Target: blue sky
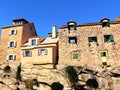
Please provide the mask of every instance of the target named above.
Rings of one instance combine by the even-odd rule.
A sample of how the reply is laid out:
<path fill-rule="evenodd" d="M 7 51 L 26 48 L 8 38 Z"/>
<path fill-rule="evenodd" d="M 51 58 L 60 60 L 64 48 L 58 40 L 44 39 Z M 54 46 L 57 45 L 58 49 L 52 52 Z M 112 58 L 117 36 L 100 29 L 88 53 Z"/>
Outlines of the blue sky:
<path fill-rule="evenodd" d="M 54 24 L 58 25 L 56 26 L 58 27 L 62 25 L 65 25 L 69 20 L 73 20 L 80 24 L 83 23 L 95 22 L 99 22 L 103 17 L 106 17 L 110 19 L 111 20 L 116 20 L 116 16 L 120 16 L 120 0 L 1 0 L 0 3 L 0 28 L 4 26 L 7 26 L 12 24 L 12 20 L 18 18 L 24 18 L 30 22 L 34 22 L 37 32 L 39 36 L 47 37 L 47 33 L 51 32 L 52 26 Z"/>

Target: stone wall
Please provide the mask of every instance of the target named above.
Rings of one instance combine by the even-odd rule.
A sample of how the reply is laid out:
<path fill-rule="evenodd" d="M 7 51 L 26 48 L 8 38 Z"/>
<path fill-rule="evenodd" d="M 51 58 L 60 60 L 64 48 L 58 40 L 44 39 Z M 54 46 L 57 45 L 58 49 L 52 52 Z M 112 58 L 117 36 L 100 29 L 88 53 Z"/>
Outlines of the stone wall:
<path fill-rule="evenodd" d="M 86 25 L 81 26 L 79 25 L 76 30 L 68 30 L 68 28 L 67 27 L 63 28 L 59 28 L 59 59 L 60 63 L 70 65 L 79 65 L 92 64 L 96 64 L 100 65 L 102 63 L 100 55 L 101 50 L 102 51 L 106 51 L 107 53 L 107 60 L 108 64 L 115 64 L 115 65 L 120 63 L 119 61 L 120 55 L 120 39 L 119 41 L 120 35 L 120 24 L 111 24 L 110 27 L 103 27 L 100 25 Z M 104 42 L 104 35 L 113 35 L 114 38 L 114 42 Z M 75 51 L 79 52 L 79 59 L 77 60 L 73 60 L 72 57 L 72 53 Z M 69 37 L 76 37 L 77 39 L 77 44 L 70 44 L 69 41 Z M 94 42 L 89 43 L 88 38 L 89 37 L 95 37 L 93 36 L 97 36 L 97 42 L 98 43 Z"/>

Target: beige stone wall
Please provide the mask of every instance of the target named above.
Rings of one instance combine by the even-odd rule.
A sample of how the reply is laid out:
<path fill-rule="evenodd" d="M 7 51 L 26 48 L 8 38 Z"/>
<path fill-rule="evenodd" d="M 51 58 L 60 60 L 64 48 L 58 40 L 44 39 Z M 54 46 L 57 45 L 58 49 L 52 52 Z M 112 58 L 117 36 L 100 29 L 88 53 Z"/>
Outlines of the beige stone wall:
<path fill-rule="evenodd" d="M 77 30 L 72 30 L 70 31 L 66 28 L 60 28 L 59 31 L 59 59 L 60 63 L 72 65 L 77 65 L 94 64 L 98 64 L 100 65 L 102 63 L 100 55 L 100 51 L 107 51 L 107 61 L 108 63 L 112 63 L 116 64 L 120 63 L 119 59 L 120 57 L 120 28 L 120 24 L 111 24 L 110 27 L 102 27 L 101 25 L 97 25 L 81 26 L 77 27 Z M 105 43 L 104 40 L 104 35 L 108 35 L 111 34 L 114 36 L 114 42 Z M 97 44 L 95 43 L 91 43 L 89 47 L 88 37 L 92 37 L 93 36 L 97 36 Z M 77 37 L 77 44 L 69 44 L 69 37 L 72 37 L 75 36 Z M 72 52 L 75 51 L 79 52 L 79 60 L 73 60 L 72 57 Z"/>
<path fill-rule="evenodd" d="M 28 38 L 33 37 L 31 36 L 36 36 L 36 32 L 34 28 L 34 31 L 31 30 L 31 26 L 33 29 L 34 27 L 33 23 L 28 23 L 26 24 L 20 25 L 16 25 L 7 27 L 3 27 L 2 29 L 1 40 L 0 51 L 2 51 L 0 57 L 1 64 L 2 63 L 6 63 L 7 59 L 6 61 L 6 57 L 8 54 L 12 54 L 16 55 L 15 60 L 14 62 L 18 62 L 19 63 L 21 59 L 21 45 L 26 42 L 27 42 Z M 8 42 L 9 42 L 11 41 L 15 41 L 16 43 L 16 47 L 12 48 L 8 48 L 7 45 L 8 47 Z M 17 34 L 15 35 L 9 35 L 9 32 L 12 30 L 16 30 L 17 32 Z M 14 61 L 10 61 L 10 63 L 12 62 Z"/>
<path fill-rule="evenodd" d="M 23 57 L 22 55 L 22 61 L 20 61 L 24 64 L 28 63 L 26 64 L 30 63 L 28 64 L 52 64 L 54 60 L 55 62 L 57 55 L 56 50 L 57 52 L 56 47 L 51 47 L 53 46 L 49 47 L 42 47 L 44 46 L 36 48 L 30 49 L 25 48 L 27 49 L 23 48 L 25 49 L 22 48 L 22 54 L 24 50 L 28 50 L 32 51 L 32 56 L 30 57 Z M 40 49 L 47 49 L 47 54 L 45 55 L 38 55 L 38 50 Z"/>
<path fill-rule="evenodd" d="M 20 59 L 20 50 L 21 52 L 20 47 L 21 43 L 22 29 L 24 27 L 21 26 L 16 27 L 4 28 L 2 30 L 1 44 L 0 48 L 1 48 L 3 52 L 0 53 L 2 53 L 2 57 L 1 55 L 0 58 L 3 62 L 6 62 L 6 56 L 9 54 L 15 54 L 16 56 L 16 61 L 19 61 Z M 10 42 L 11 41 L 16 41 L 16 47 L 14 48 L 8 48 L 8 42 Z M 15 28 L 17 30 L 17 34 L 16 35 L 12 35 L 10 36 L 9 34 L 10 30 L 14 30 Z"/>

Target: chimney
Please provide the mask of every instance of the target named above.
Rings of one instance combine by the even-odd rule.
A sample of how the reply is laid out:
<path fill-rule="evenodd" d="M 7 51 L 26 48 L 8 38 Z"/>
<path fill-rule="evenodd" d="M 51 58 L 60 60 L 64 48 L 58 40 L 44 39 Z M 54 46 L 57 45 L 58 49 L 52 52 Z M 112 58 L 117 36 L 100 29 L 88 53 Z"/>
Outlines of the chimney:
<path fill-rule="evenodd" d="M 116 19 L 116 21 L 120 21 L 120 16 L 117 16 Z"/>
<path fill-rule="evenodd" d="M 56 25 L 53 25 L 52 28 L 52 38 L 56 38 L 57 34 L 56 36 Z"/>

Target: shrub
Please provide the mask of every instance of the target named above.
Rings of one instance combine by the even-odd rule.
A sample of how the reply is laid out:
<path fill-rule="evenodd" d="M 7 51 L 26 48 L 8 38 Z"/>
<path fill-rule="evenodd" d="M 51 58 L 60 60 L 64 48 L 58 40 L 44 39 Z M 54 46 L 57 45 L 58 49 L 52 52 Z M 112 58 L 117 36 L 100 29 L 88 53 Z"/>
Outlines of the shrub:
<path fill-rule="evenodd" d="M 91 88 L 98 88 L 98 81 L 97 83 L 96 79 L 88 79 L 86 83 L 87 86 Z"/>
<path fill-rule="evenodd" d="M 78 77 L 77 72 L 73 66 L 69 66 L 65 68 L 68 78 L 72 85 L 75 85 L 78 81 Z"/>
<path fill-rule="evenodd" d="M 54 84 L 53 82 L 51 86 L 52 90 L 63 90 L 64 86 L 58 82 L 54 82 Z"/>
<path fill-rule="evenodd" d="M 16 80 L 21 80 L 21 62 L 20 64 L 17 68 L 16 77 L 15 76 Z"/>

